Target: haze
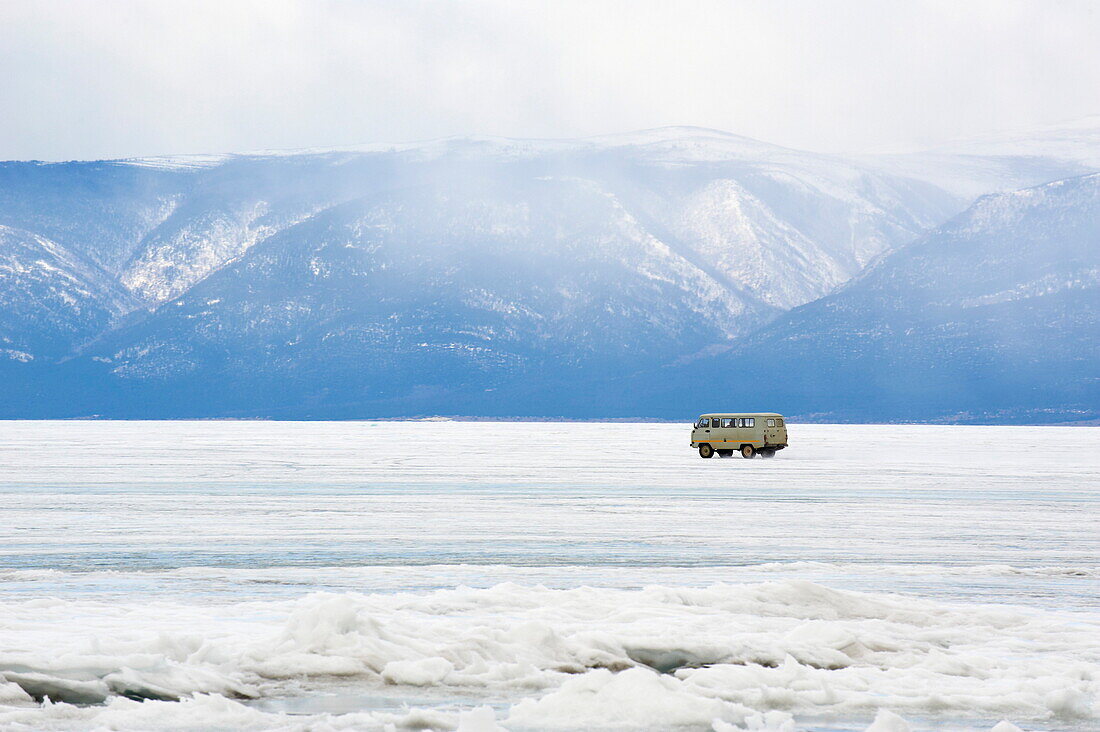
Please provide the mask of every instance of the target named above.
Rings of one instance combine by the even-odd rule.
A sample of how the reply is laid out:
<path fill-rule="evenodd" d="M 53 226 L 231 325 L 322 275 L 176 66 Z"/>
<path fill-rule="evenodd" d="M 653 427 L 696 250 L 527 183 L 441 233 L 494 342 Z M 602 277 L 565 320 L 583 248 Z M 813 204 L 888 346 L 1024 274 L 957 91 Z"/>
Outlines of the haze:
<path fill-rule="evenodd" d="M 477 134 L 523 137 L 569 137 L 679 124 L 718 128 L 785 145 L 823 151 L 864 152 L 921 148 L 983 133 L 1053 123 L 1100 112 L 1100 11 L 1088 2 L 805 2 L 354 2 L 287 0 L 138 2 L 119 0 L 81 3 L 7 0 L 0 13 L 0 159 L 64 160 L 340 145 Z"/>

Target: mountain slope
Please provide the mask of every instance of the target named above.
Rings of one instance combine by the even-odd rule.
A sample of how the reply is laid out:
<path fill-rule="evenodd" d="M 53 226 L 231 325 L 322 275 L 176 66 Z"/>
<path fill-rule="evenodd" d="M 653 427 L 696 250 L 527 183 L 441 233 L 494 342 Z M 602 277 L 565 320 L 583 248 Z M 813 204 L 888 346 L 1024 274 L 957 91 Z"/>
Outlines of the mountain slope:
<path fill-rule="evenodd" d="M 645 230 L 614 198 L 587 180 L 518 179 L 505 186 L 494 180 L 428 186 L 370 197 L 331 209 L 250 249 L 245 256 L 143 320 L 104 337 L 86 352 L 110 363 L 112 376 L 140 384 L 169 381 L 228 385 L 228 391 L 246 394 L 258 383 L 284 382 L 288 399 L 321 406 L 352 400 L 362 404 L 431 394 L 439 405 L 451 398 L 526 380 L 544 383 L 548 376 L 577 378 L 668 361 L 726 340 L 775 315 L 775 308 L 746 296 L 734 298 L 721 282 Z"/>
<path fill-rule="evenodd" d="M 56 359 L 66 355 L 83 342 L 96 336 L 128 305 L 127 298 L 97 266 L 83 260 L 57 243 L 41 236 L 0 224 L 0 358 L 26 363 L 39 359 Z"/>
<path fill-rule="evenodd" d="M 467 178 L 498 180 L 574 177 L 589 180 L 615 196 L 640 222 L 665 241 L 678 238 L 730 285 L 783 309 L 815 299 L 858 272 L 875 254 L 903 243 L 958 210 L 959 202 L 933 186 L 837 158 L 783 148 L 728 134 L 692 128 L 672 128 L 585 140 L 547 141 L 494 139 L 459 139 L 350 151 L 53 164 L 0 164 L 0 222 L 46 236 L 102 267 L 120 281 L 144 307 L 156 307 L 237 258 L 261 240 L 334 205 L 375 193 Z"/>
<path fill-rule="evenodd" d="M 142 238 L 172 213 L 186 190 L 193 184 L 194 172 L 186 169 L 158 169 L 108 162 L 41 163 L 37 162 L 0 162 L 0 224 L 30 232 L 54 242 L 112 275 L 131 256 Z"/>
<path fill-rule="evenodd" d="M 335 156 L 309 157 L 277 156 L 265 158 L 234 157 L 208 164 L 189 186 L 171 215 L 142 237 L 131 256 L 119 269 L 119 280 L 141 301 L 151 308 L 171 299 L 235 259 L 257 243 L 329 207 L 378 190 L 403 185 L 405 171 L 396 170 L 392 160 L 362 156 Z"/>
<path fill-rule="evenodd" d="M 144 252 L 122 277 L 134 289 L 154 292 L 153 303 L 174 296 L 266 236 L 329 206 L 373 193 L 469 178 L 500 181 L 572 177 L 589 180 L 613 195 L 644 225 L 663 240 L 680 239 L 729 284 L 784 309 L 815 299 L 858 272 L 875 254 L 902 243 L 956 211 L 957 202 L 934 187 L 915 181 L 876 173 L 840 160 L 776 147 L 723 134 L 672 129 L 625 137 L 551 144 L 534 141 L 488 140 L 451 140 L 395 151 L 245 158 L 234 159 L 206 175 L 217 180 L 215 196 L 201 195 L 208 203 L 199 209 L 191 205 L 180 223 L 169 221 L 143 245 Z M 715 258 L 714 248 L 731 250 Z M 797 256 L 790 258 L 792 236 Z M 207 262 L 189 271 L 194 262 Z"/>
<path fill-rule="evenodd" d="M 831 419 L 888 419 L 903 414 L 916 419 L 992 419 L 1036 421 L 1100 417 L 1100 175 L 1095 174 L 981 199 L 964 213 L 918 241 L 890 255 L 836 293 L 784 315 L 725 354 L 693 364 L 695 372 L 716 371 L 716 362 L 738 362 L 741 374 L 718 379 L 711 394 L 745 394 L 746 383 L 765 381 L 786 410 Z"/>

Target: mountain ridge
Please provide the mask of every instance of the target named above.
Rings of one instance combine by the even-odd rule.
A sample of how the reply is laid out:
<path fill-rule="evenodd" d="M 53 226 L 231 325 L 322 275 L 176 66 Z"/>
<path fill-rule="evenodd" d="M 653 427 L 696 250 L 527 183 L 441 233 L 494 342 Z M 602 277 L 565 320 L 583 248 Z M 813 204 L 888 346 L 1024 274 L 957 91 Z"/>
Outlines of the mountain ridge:
<path fill-rule="evenodd" d="M 478 139 L 438 146 L 427 153 L 385 150 L 148 159 L 104 163 L 0 164 L 0 223 L 52 240 L 90 265 L 110 286 L 82 287 L 84 317 L 69 318 L 65 338 L 38 342 L 29 337 L 56 311 L 55 282 L 0 277 L 0 300 L 17 301 L 0 333 L 19 355 L 0 355 L 0 372 L 17 387 L 0 400 L 0 414 L 154 416 L 341 416 L 439 413 L 514 416 L 518 404 L 537 417 L 560 407 L 577 416 L 599 407 L 647 417 L 639 404 L 662 410 L 662 385 L 645 381 L 652 369 L 699 368 L 764 326 L 855 283 L 963 207 L 959 193 L 864 162 L 793 150 L 711 130 L 674 128 L 619 135 L 566 149 Z M 16 270 L 39 260 L 39 249 L 0 243 Z M 1032 173 L 997 158 L 993 168 L 1024 180 Z M 604 389 L 651 391 L 631 402 Z"/>

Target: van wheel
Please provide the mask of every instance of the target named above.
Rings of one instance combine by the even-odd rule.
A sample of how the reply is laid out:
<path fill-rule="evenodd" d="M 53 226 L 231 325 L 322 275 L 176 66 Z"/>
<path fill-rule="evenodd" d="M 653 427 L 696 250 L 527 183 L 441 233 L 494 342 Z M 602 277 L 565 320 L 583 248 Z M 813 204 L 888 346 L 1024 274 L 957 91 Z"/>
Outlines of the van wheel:
<path fill-rule="evenodd" d="M 751 459 L 755 456 L 756 452 L 753 446 L 748 444 L 742 446 L 740 451 L 743 458 L 747 459 Z"/>
<path fill-rule="evenodd" d="M 734 452 L 732 449 L 720 449 L 716 451 L 721 458 L 727 458 L 732 456 Z"/>
<path fill-rule="evenodd" d="M 699 446 L 699 454 L 701 458 L 710 458 L 714 455 L 714 450 L 711 445 L 704 443 Z"/>
<path fill-rule="evenodd" d="M 774 457 L 776 453 L 774 449 L 763 449 L 758 452 L 762 458 L 770 458 Z"/>

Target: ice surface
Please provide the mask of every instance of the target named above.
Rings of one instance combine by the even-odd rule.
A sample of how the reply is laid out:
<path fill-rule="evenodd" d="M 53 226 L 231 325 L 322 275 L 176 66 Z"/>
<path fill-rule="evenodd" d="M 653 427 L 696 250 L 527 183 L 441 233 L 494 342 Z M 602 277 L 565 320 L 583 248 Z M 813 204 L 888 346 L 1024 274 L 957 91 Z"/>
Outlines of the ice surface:
<path fill-rule="evenodd" d="M 1096 729 L 1100 724 L 1100 567 L 1096 554 L 1100 428 L 791 426 L 792 447 L 772 460 L 700 459 L 689 449 L 686 424 L 395 423 L 0 423 L 0 729 L 388 729 L 504 729 L 925 730 Z"/>

